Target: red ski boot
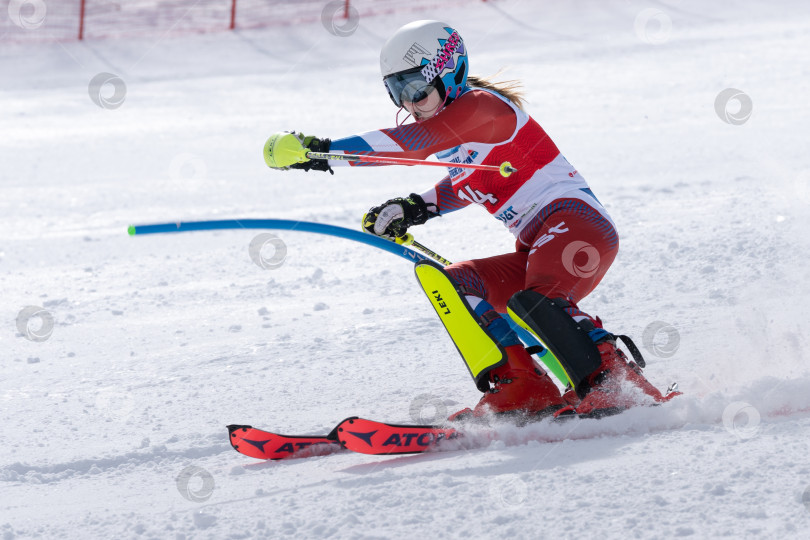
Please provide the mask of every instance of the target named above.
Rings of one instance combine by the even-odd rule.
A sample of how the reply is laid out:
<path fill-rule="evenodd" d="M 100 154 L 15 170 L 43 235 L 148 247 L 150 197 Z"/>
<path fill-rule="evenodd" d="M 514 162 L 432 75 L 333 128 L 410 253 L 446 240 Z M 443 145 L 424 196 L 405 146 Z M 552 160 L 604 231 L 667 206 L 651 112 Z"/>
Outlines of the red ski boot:
<path fill-rule="evenodd" d="M 614 337 L 611 335 L 596 344 L 602 359 L 600 367 L 582 383 L 578 394 L 583 398 L 576 407 L 567 407 L 557 412 L 555 416 L 563 416 L 576 413 L 581 417 L 598 418 L 619 413 L 634 406 L 666 402 L 681 393 L 672 391 L 664 395 L 645 378 L 639 365 L 627 359 L 626 355 L 618 348 Z"/>
<path fill-rule="evenodd" d="M 473 410 L 468 408 L 449 416 L 451 421 L 467 419 L 471 417 L 479 418 L 492 414 L 501 414 L 512 413 L 516 415 L 535 416 L 546 416 L 570 403 L 562 398 L 558 388 L 546 373 L 537 367 L 529 354 L 522 345 L 515 345 L 504 348 L 507 354 L 507 364 L 490 371 L 489 376 L 493 386 L 481 399 Z"/>

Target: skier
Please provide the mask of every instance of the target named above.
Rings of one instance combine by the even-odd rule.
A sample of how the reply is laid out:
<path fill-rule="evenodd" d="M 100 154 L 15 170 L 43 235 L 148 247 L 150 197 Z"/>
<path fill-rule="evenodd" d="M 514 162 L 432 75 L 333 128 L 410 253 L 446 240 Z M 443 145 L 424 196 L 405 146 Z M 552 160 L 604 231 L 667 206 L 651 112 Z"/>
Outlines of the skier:
<path fill-rule="evenodd" d="M 516 252 L 452 264 L 445 268 L 486 330 L 506 351 L 506 359 L 482 373 L 484 395 L 473 410 L 466 409 L 451 416 L 451 420 L 497 413 L 546 414 L 564 411 L 590 417 L 610 414 L 644 402 L 664 402 L 676 394 L 662 395 L 616 345 L 616 336 L 603 329 L 600 319 L 580 310 L 577 304 L 599 284 L 616 256 L 620 241 L 613 221 L 577 170 L 566 160 L 541 126 L 523 110 L 523 96 L 514 82 L 502 83 L 468 75 L 469 63 L 466 45 L 454 28 L 437 21 L 417 21 L 401 27 L 383 46 L 380 59 L 383 81 L 394 104 L 414 117 L 415 123 L 396 122 L 398 126 L 334 140 L 291 133 L 283 135 L 311 151 L 424 159 L 431 155 L 448 164 L 448 174 L 426 192 L 392 199 L 370 209 L 362 219 L 367 232 L 392 239 L 402 237 L 409 228 L 474 203 L 485 208 L 516 237 Z M 527 290 L 533 294 L 524 322 L 534 331 L 577 372 L 574 391 L 561 395 L 559 388 L 531 357 L 501 313 L 505 313 L 511 297 L 527 299 Z M 271 167 L 333 172 L 330 165 L 355 166 L 368 164 L 321 160 L 288 163 L 270 147 L 265 156 Z M 499 165 L 507 160 L 518 170 L 505 179 L 500 173 L 453 167 L 454 162 Z M 590 350 L 597 359 L 589 364 L 582 360 Z M 556 320 L 563 327 L 549 327 Z"/>

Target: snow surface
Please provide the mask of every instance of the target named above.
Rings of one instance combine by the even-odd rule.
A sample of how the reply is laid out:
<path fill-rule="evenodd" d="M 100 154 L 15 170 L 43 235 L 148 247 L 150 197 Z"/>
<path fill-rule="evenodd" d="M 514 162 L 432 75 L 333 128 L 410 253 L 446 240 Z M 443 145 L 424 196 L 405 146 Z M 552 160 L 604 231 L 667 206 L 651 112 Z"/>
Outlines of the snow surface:
<path fill-rule="evenodd" d="M 563 2 L 473 2 L 460 9 L 365 18 L 349 37 L 332 36 L 320 23 L 292 28 L 168 38 L 20 46 L 4 42 L 0 51 L 0 313 L 0 531 L 4 538 L 447 538 L 664 537 L 807 538 L 810 525 L 810 377 L 807 348 L 809 185 L 810 6 L 806 2 L 580 1 Z M 302 219 L 355 227 L 364 210 L 382 200 L 426 188 L 441 176 L 430 168 L 339 169 L 335 176 L 266 170 L 259 153 L 271 132 L 291 128 L 334 138 L 393 124 L 394 111 L 376 72 L 379 46 L 396 27 L 419 16 L 451 20 L 468 42 L 474 73 L 489 74 L 508 64 L 507 75 L 524 81 L 532 112 L 607 206 L 622 233 L 622 250 L 602 285 L 581 306 L 640 343 L 648 325 L 661 320 L 677 331 L 671 342 L 645 348 L 648 378 L 662 387 L 677 379 L 685 395 L 661 407 L 637 410 L 598 422 L 499 428 L 501 441 L 420 456 L 376 457 L 346 454 L 263 464 L 235 453 L 228 444 L 225 424 L 242 423 L 289 433 L 322 433 L 350 414 L 407 423 L 474 404 L 479 395 L 404 260 L 361 244 L 303 233 L 279 232 L 289 251 L 282 267 L 262 270 L 247 253 L 257 230 L 127 237 L 129 224 L 236 217 Z M 513 238 L 485 213 L 471 208 L 421 226 L 416 237 L 453 261 L 512 250 Z M 116 74 L 127 83 L 123 106 L 108 111 L 91 102 L 87 83 L 100 71 Z M 714 101 L 725 88 L 737 88 L 752 98 L 753 114 L 742 126 L 722 122 Z M 56 325 L 46 341 L 28 341 L 15 326 L 19 312 L 28 305 L 50 312 Z M 182 495 L 178 478 L 201 468 Z"/>

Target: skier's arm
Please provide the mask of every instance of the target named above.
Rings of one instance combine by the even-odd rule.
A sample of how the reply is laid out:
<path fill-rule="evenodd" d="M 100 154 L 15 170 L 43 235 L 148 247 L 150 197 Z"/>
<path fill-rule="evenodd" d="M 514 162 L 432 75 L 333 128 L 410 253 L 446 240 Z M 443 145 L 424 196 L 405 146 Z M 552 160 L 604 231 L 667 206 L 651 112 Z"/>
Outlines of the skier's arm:
<path fill-rule="evenodd" d="M 496 144 L 509 138 L 514 131 L 517 119 L 513 109 L 496 96 L 487 92 L 474 90 L 463 95 L 455 102 L 434 116 L 422 122 L 399 126 L 394 128 L 372 131 L 331 141 L 330 152 L 338 153 L 373 155 L 414 159 L 424 159 L 433 154 L 469 142 L 478 142 L 488 144 Z M 333 161 L 331 166 L 367 166 L 376 164 L 340 161 Z"/>
<path fill-rule="evenodd" d="M 460 199 L 455 195 L 449 174 L 447 175 L 432 188 L 421 194 L 422 199 L 428 204 L 435 205 L 437 214 L 444 215 L 448 213 L 462 208 L 470 204 L 472 201 Z"/>

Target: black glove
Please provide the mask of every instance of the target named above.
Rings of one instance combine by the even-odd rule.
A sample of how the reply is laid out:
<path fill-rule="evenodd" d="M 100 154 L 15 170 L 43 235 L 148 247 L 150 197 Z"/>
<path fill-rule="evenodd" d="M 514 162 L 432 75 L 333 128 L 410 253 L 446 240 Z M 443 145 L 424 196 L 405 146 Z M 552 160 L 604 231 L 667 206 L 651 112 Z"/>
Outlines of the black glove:
<path fill-rule="evenodd" d="M 436 212 L 429 210 L 428 206 L 420 195 L 413 193 L 406 198 L 399 198 L 391 199 L 379 206 L 371 208 L 363 217 L 363 228 L 372 234 L 397 238 L 405 235 L 410 226 L 424 224 L 428 219 L 440 215 Z M 436 209 L 435 205 L 431 204 L 434 209 Z"/>
<path fill-rule="evenodd" d="M 328 152 L 331 145 L 331 140 L 327 138 L 320 139 L 314 136 L 305 136 L 301 134 L 297 134 L 304 147 L 313 152 Z M 298 163 L 290 165 L 290 169 L 298 169 L 306 171 L 313 170 L 334 173 L 329 164 L 328 160 L 311 159 L 302 163 Z"/>

